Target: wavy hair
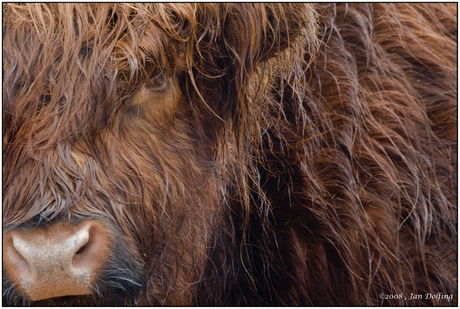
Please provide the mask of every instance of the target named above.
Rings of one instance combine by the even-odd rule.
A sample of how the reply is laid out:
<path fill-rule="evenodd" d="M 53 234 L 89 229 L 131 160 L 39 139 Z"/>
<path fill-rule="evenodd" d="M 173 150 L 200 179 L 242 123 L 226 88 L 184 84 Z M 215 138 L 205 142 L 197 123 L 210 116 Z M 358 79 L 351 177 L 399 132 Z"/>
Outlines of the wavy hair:
<path fill-rule="evenodd" d="M 45 300 L 39 304 L 96 305 L 130 304 L 201 305 L 396 305 L 457 304 L 457 117 L 457 25 L 455 4 L 236 4 L 159 4 L 34 3 L 3 4 L 3 230 L 19 227 L 48 225 L 58 221 L 97 218 L 112 225 L 116 238 L 105 274 L 93 285 L 94 295 Z M 27 303 L 27 298 L 4 277 L 4 301 L 13 304 Z M 401 295 L 437 293 L 453 294 L 453 301 L 430 299 L 405 300 Z"/>

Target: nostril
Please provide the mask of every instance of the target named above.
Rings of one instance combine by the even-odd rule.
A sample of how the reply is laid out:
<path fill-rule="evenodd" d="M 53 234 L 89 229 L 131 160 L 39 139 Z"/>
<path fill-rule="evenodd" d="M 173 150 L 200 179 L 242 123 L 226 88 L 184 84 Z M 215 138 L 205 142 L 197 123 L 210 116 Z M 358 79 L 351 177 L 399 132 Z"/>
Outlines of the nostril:
<path fill-rule="evenodd" d="M 85 231 L 86 236 L 80 244 L 80 247 L 76 251 L 72 258 L 71 264 L 74 272 L 77 273 L 82 273 L 87 272 L 92 270 L 94 262 L 93 263 L 93 258 L 97 250 L 99 234 L 97 229 L 91 226 Z"/>
<path fill-rule="evenodd" d="M 86 227 L 76 235 L 75 235 L 74 239 L 71 240 L 71 242 L 74 242 L 75 248 L 74 250 L 77 249 L 74 254 L 77 255 L 82 254 L 89 246 L 92 241 L 91 235 L 92 233 L 92 228 L 90 227 Z"/>
<path fill-rule="evenodd" d="M 28 260 L 27 262 L 27 250 L 29 250 L 27 244 L 22 241 L 17 235 L 13 235 L 7 238 L 6 243 L 6 247 L 4 253 L 13 266 L 15 271 L 20 270 L 20 277 L 27 280 L 32 277 L 32 270 Z"/>
<path fill-rule="evenodd" d="M 88 247 L 88 243 L 87 243 L 81 247 L 76 253 L 76 255 L 82 254 L 84 250 Z"/>

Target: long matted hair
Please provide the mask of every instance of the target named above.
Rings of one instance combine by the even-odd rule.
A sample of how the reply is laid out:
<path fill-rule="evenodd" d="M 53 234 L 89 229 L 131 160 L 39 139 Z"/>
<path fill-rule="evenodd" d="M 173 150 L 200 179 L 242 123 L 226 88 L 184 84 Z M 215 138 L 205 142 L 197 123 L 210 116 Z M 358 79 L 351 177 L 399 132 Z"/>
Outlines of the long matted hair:
<path fill-rule="evenodd" d="M 46 300 L 39 304 L 89 304 L 313 305 L 406 305 L 457 304 L 457 4 L 238 4 L 160 4 L 36 3 L 3 5 L 3 218 L 4 230 L 31 223 L 47 225 L 59 220 L 98 217 L 114 224 L 118 237 L 108 260 L 114 264 L 93 288 L 95 295 Z M 4 301 L 18 305 L 26 298 L 4 278 Z M 453 295 L 450 299 L 404 299 L 412 294 Z M 135 282 L 128 287 L 119 284 L 120 278 Z M 132 277 L 116 271 L 123 266 Z"/>

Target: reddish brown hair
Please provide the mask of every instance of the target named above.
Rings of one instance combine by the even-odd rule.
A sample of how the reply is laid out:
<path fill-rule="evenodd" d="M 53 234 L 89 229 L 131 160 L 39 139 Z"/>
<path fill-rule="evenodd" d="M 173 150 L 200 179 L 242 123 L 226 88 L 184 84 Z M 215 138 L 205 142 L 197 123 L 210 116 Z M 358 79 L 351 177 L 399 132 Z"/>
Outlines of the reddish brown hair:
<path fill-rule="evenodd" d="M 113 299 L 94 287 L 97 296 L 50 300 L 42 304 L 121 304 L 287 305 L 384 305 L 457 304 L 457 169 L 457 35 L 456 4 L 356 4 L 324 5 L 251 3 L 247 4 L 36 4 L 3 4 L 3 228 L 95 217 L 115 224 L 121 248 L 113 250 L 112 260 L 122 251 L 146 280 L 144 288 Z M 407 301 L 398 295 L 437 293 L 453 296 L 453 301 L 428 299 Z M 4 298 L 8 303 L 21 303 L 25 298 L 6 283 Z M 115 277 L 99 281 L 101 288 L 117 282 Z M 397 295 L 386 299 L 378 295 Z"/>

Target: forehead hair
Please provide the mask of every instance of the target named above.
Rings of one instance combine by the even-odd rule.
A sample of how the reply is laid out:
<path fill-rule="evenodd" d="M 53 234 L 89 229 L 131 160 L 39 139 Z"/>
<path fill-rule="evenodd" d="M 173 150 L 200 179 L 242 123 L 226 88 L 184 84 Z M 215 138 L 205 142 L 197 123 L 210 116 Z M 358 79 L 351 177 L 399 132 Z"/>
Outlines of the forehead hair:
<path fill-rule="evenodd" d="M 200 115 L 206 109 L 233 128 L 239 140 L 252 125 L 248 114 L 257 112 L 246 98 L 256 92 L 250 84 L 259 89 L 261 74 L 252 76 L 267 59 L 277 59 L 293 42 L 303 28 L 314 38 L 315 33 L 313 7 L 302 4 L 266 4 L 260 3 L 244 4 L 184 4 L 50 3 L 27 4 L 5 4 L 3 26 L 4 68 L 3 101 L 4 123 L 8 123 L 7 139 L 17 132 L 8 128 L 22 128 L 21 141 L 14 137 L 15 143 L 22 143 L 32 149 L 53 147 L 64 140 L 71 141 L 77 137 L 91 138 L 110 124 L 123 102 L 133 94 L 148 78 L 161 75 L 171 77 L 179 71 L 186 72 L 186 94 Z M 286 60 L 287 68 L 296 82 L 303 74 L 302 70 L 292 70 L 292 61 Z"/>
<path fill-rule="evenodd" d="M 193 14 L 193 6 L 154 4 L 98 4 L 78 3 L 52 4 L 34 3 L 32 4 L 10 4 L 4 8 L 3 36 L 4 64 L 4 111 L 12 116 L 10 124 L 20 121 L 35 126 L 31 131 L 39 132 L 50 126 L 59 131 L 63 130 L 74 134 L 83 131 L 82 125 L 103 124 L 109 120 L 122 100 L 132 94 L 139 82 L 155 74 L 172 75 L 178 66 L 178 56 L 188 35 L 183 24 L 185 20 L 180 14 Z M 33 117 L 35 121 L 25 121 Z"/>
<path fill-rule="evenodd" d="M 8 51 L 20 48 L 25 67 L 35 67 L 42 68 L 48 66 L 61 70 L 68 69 L 64 64 L 78 66 L 85 77 L 89 77 L 105 66 L 111 69 L 115 69 L 128 80 L 132 79 L 147 63 L 151 62 L 159 67 L 169 67 L 176 54 L 170 52 L 180 48 L 180 43 L 188 40 L 187 33 L 174 30 L 183 28 L 181 24 L 185 19 L 178 14 L 193 15 L 193 6 L 155 4 L 89 4 L 85 3 L 45 4 L 35 3 L 8 6 L 5 12 L 4 26 L 9 35 L 3 35 L 9 40 Z M 96 59 L 95 61 L 84 61 L 89 58 Z"/>

